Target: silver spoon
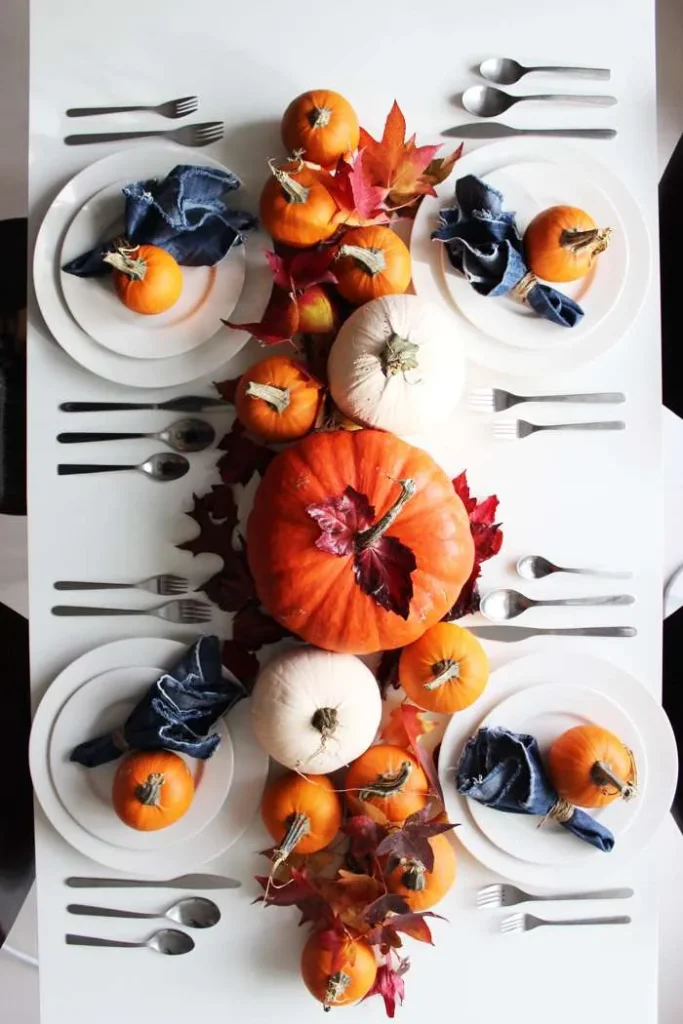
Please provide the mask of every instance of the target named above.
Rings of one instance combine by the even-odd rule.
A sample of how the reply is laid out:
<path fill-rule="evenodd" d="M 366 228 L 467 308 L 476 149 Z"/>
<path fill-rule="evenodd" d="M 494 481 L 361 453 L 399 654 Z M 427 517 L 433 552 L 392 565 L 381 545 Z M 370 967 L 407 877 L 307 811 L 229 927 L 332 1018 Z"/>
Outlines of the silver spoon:
<path fill-rule="evenodd" d="M 529 609 L 535 607 L 554 607 L 558 606 L 577 607 L 608 606 L 621 606 L 634 604 L 634 597 L 629 595 L 597 596 L 593 597 L 545 600 L 534 600 L 512 589 L 499 589 L 490 592 L 483 597 L 480 604 L 480 610 L 485 617 L 494 622 L 503 622 L 517 617 Z"/>
<path fill-rule="evenodd" d="M 509 108 L 518 103 L 529 101 L 550 101 L 576 103 L 602 107 L 611 106 L 617 103 L 617 99 L 612 96 L 601 95 L 561 94 L 543 94 L 514 96 L 492 86 L 476 85 L 466 89 L 462 96 L 462 105 L 469 112 L 477 116 L 485 118 L 495 117 L 506 112 Z"/>
<path fill-rule="evenodd" d="M 149 913 L 108 908 L 78 904 L 69 904 L 66 909 L 74 915 L 98 917 L 153 920 L 160 918 L 166 918 L 182 926 L 202 929 L 213 927 L 220 921 L 221 915 L 219 907 L 211 900 L 197 896 L 180 899 L 161 913 Z"/>
<path fill-rule="evenodd" d="M 592 576 L 601 578 L 624 579 L 631 579 L 633 574 L 629 572 L 614 572 L 610 571 L 580 568 L 569 568 L 560 566 L 541 556 L 535 555 L 529 555 L 519 559 L 516 566 L 518 574 L 523 578 L 530 580 L 540 579 L 557 572 Z"/>
<path fill-rule="evenodd" d="M 98 433 L 94 432 L 65 432 L 57 435 L 57 441 L 66 444 L 128 439 L 147 439 L 160 441 L 176 452 L 183 453 L 199 452 L 207 448 L 214 442 L 216 434 L 213 426 L 204 420 L 196 418 L 187 418 L 176 421 L 163 430 L 151 433 L 121 432 Z"/>
<path fill-rule="evenodd" d="M 66 944 L 71 945 L 106 947 L 133 948 L 149 948 L 165 955 L 178 955 L 189 953 L 194 947 L 194 940 L 188 934 L 176 929 L 161 929 L 151 935 L 143 942 L 135 942 L 100 938 L 68 933 L 65 937 Z"/>
<path fill-rule="evenodd" d="M 607 69 L 559 66 L 537 66 L 527 67 L 510 58 L 491 58 L 482 62 L 479 67 L 479 72 L 481 76 L 489 81 L 502 85 L 510 85 L 516 83 L 525 75 L 531 72 L 557 73 L 573 77 L 603 80 L 610 80 L 611 72 Z"/>
<path fill-rule="evenodd" d="M 136 470 L 155 480 L 166 482 L 176 480 L 184 476 L 189 471 L 189 462 L 183 455 L 163 452 L 154 454 L 142 463 L 121 465 L 113 464 L 58 464 L 57 471 L 59 475 L 69 475 L 89 473 L 110 472 L 129 470 Z"/>

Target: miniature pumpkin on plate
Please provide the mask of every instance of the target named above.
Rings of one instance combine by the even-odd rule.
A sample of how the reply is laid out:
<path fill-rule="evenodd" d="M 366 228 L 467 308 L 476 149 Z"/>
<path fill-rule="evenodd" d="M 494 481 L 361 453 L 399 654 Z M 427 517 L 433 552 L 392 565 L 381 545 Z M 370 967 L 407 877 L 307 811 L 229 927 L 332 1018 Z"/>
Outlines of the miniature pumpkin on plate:
<path fill-rule="evenodd" d="M 302 951 L 301 972 L 304 983 L 313 996 L 322 1003 L 325 1011 L 337 1006 L 347 1006 L 364 998 L 373 987 L 377 972 L 377 962 L 372 948 L 361 938 L 350 933 L 337 948 L 331 949 L 318 930 L 311 935 Z"/>
<path fill-rule="evenodd" d="M 237 415 L 242 424 L 257 437 L 268 442 L 282 443 L 300 438 L 309 432 L 314 426 L 319 406 L 322 385 L 314 379 L 301 361 L 285 356 L 273 356 L 254 364 L 242 375 L 236 390 L 235 402 Z"/>
<path fill-rule="evenodd" d="M 303 776 L 295 772 L 290 772 L 271 783 L 264 792 L 261 807 L 263 822 L 277 845 L 276 858 L 282 862 L 290 853 L 309 854 L 317 852 L 327 846 L 337 836 L 342 820 L 342 807 L 340 798 L 329 779 L 324 775 Z"/>
<path fill-rule="evenodd" d="M 488 659 L 483 647 L 476 637 L 466 629 L 452 623 L 440 622 L 433 626 L 414 642 L 402 650 L 399 662 L 399 681 L 409 699 L 420 708 L 437 713 L 452 714 L 462 710 L 478 699 L 487 684 L 489 674 Z"/>
<path fill-rule="evenodd" d="M 637 794 L 637 772 L 633 754 L 614 733 L 597 725 L 580 725 L 568 730 L 556 739 L 549 750 L 548 763 L 551 779 L 559 795 L 567 801 L 580 807 L 593 808 L 606 806 L 619 798 L 628 800 Z"/>
<path fill-rule="evenodd" d="M 435 906 L 448 892 L 454 884 L 457 868 L 456 854 L 452 844 L 445 835 L 437 835 L 428 839 L 434 858 L 432 869 L 428 870 L 420 860 L 411 858 L 402 858 L 400 862 L 386 877 L 388 892 L 404 897 L 412 912 L 422 912 Z"/>
<path fill-rule="evenodd" d="M 119 765 L 114 779 L 112 795 L 113 806 L 120 819 L 129 827 L 142 831 L 152 831 L 168 827 L 178 820 L 188 811 L 194 796 L 194 780 L 183 758 L 174 753 L 164 750 L 151 752 L 138 752 L 127 755 Z"/>
<path fill-rule="evenodd" d="M 356 306 L 385 295 L 405 293 L 411 278 L 411 263 L 409 250 L 398 234 L 389 228 L 381 226 L 368 226 L 349 230 L 343 237 L 334 265 L 334 272 L 337 279 L 337 289 L 342 296 Z"/>
<path fill-rule="evenodd" d="M 529 269 L 539 278 L 553 283 L 569 282 L 582 278 L 590 271 L 598 255 L 607 249 L 612 232 L 611 228 L 598 229 L 597 224 L 586 212 L 576 207 L 559 205 L 548 208 L 535 216 L 524 233 L 524 251 Z"/>
<path fill-rule="evenodd" d="M 141 245 L 132 247 L 119 246 L 115 251 L 104 253 L 103 260 L 114 269 L 113 281 L 118 298 L 130 309 L 138 314 L 153 315 L 163 313 L 176 303 L 182 291 L 183 281 L 182 271 L 174 257 L 163 249 L 152 245 Z"/>
<path fill-rule="evenodd" d="M 294 99 L 287 108 L 282 118 L 281 131 L 283 142 L 288 153 L 301 152 L 306 160 L 325 167 L 333 166 L 339 158 L 354 151 L 358 147 L 360 132 L 358 118 L 351 104 L 340 94 L 331 90 L 316 89 L 304 93 Z"/>
<path fill-rule="evenodd" d="M 408 816 L 421 810 L 430 800 L 429 782 L 423 770 L 413 755 L 403 748 L 390 744 L 378 744 L 371 747 L 350 765 L 345 784 L 347 803 L 354 814 L 368 813 L 364 806 L 370 804 L 380 811 L 390 823 L 402 824 Z"/>

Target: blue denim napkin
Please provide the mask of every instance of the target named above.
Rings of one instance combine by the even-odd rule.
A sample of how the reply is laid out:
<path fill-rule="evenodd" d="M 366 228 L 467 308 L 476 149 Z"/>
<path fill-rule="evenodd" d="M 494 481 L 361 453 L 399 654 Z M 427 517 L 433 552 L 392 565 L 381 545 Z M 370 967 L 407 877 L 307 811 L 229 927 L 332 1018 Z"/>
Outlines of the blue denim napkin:
<path fill-rule="evenodd" d="M 514 213 L 503 209 L 503 195 L 473 174 L 457 180 L 455 187 L 456 206 L 440 211 L 439 226 L 432 234 L 432 239 L 445 243 L 451 263 L 482 296 L 496 297 L 511 292 L 552 323 L 566 327 L 573 327 L 584 317 L 581 307 L 570 298 L 555 289 L 540 283 L 528 269 L 524 259 L 522 240 L 517 228 Z"/>
<path fill-rule="evenodd" d="M 113 733 L 80 744 L 71 752 L 70 760 L 88 767 L 94 767 L 114 760 L 130 750 L 171 750 L 201 759 L 210 758 L 221 740 L 216 733 L 208 735 L 210 729 L 217 720 L 248 694 L 241 684 L 222 678 L 219 639 L 214 635 L 201 636 L 183 656 L 171 672 L 165 673 L 156 681 L 132 711 L 124 724 Z"/>
<path fill-rule="evenodd" d="M 483 727 L 466 744 L 456 769 L 456 785 L 458 792 L 489 807 L 513 813 L 550 816 L 579 838 L 605 852 L 611 851 L 615 841 L 612 833 L 584 811 L 574 807 L 559 798 L 543 767 L 537 742 L 532 736 L 515 733 L 499 727 L 491 728 Z"/>
<path fill-rule="evenodd" d="M 232 246 L 243 242 L 243 232 L 256 227 L 256 218 L 249 213 L 228 208 L 222 200 L 223 195 L 240 187 L 241 181 L 231 172 L 208 166 L 177 165 L 164 180 L 135 181 L 122 189 L 125 200 L 125 239 L 131 245 L 150 244 L 166 249 L 182 266 L 213 266 L 225 256 Z M 63 271 L 82 277 L 99 276 L 111 272 L 111 267 L 102 260 L 103 253 L 113 250 L 118 239 L 111 239 L 64 265 Z"/>

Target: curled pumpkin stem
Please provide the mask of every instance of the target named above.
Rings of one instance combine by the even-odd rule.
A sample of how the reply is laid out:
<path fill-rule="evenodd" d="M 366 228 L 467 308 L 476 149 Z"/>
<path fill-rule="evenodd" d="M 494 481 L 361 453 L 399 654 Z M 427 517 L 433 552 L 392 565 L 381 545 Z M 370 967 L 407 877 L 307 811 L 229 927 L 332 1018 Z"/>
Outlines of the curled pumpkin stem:
<path fill-rule="evenodd" d="M 387 265 L 385 255 L 382 249 L 372 248 L 367 248 L 360 246 L 343 244 L 340 248 L 336 258 L 350 257 L 356 260 L 366 272 L 373 276 L 385 270 Z"/>
<path fill-rule="evenodd" d="M 361 801 L 365 801 L 374 796 L 384 798 L 402 792 L 410 777 L 413 767 L 412 763 L 404 760 L 397 772 L 379 774 L 376 780 L 358 791 L 358 796 Z"/>
<path fill-rule="evenodd" d="M 630 748 L 628 751 L 632 768 L 631 778 L 625 781 L 618 777 L 607 763 L 602 761 L 595 762 L 590 771 L 592 781 L 598 786 L 607 788 L 613 787 L 626 802 L 637 795 L 637 774 L 634 756 Z"/>
<path fill-rule="evenodd" d="M 271 158 L 267 161 L 271 172 L 282 187 L 288 201 L 302 204 L 307 202 L 310 190 L 292 177 L 292 175 L 279 166 L 275 160 Z M 303 159 L 297 157 L 297 167 L 291 169 L 292 173 L 296 174 L 303 168 Z"/>
<path fill-rule="evenodd" d="M 560 237 L 561 246 L 571 251 L 575 255 L 579 255 L 588 249 L 590 257 L 594 258 L 607 249 L 611 239 L 612 228 L 608 227 L 603 229 L 596 228 L 582 231 L 571 229 L 563 230 Z"/>

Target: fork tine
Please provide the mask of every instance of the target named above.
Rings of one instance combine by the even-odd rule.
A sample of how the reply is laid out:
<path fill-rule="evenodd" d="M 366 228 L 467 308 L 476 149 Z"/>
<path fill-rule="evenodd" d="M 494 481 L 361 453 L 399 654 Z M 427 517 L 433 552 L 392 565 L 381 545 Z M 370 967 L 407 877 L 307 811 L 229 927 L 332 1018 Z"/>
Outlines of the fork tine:
<path fill-rule="evenodd" d="M 194 102 L 195 103 L 180 104 L 176 104 L 175 111 L 178 116 L 185 116 L 194 113 L 198 108 L 198 103 Z"/>
<path fill-rule="evenodd" d="M 506 918 L 501 922 L 500 929 L 502 934 L 519 932 L 524 930 L 524 914 L 515 914 Z"/>

